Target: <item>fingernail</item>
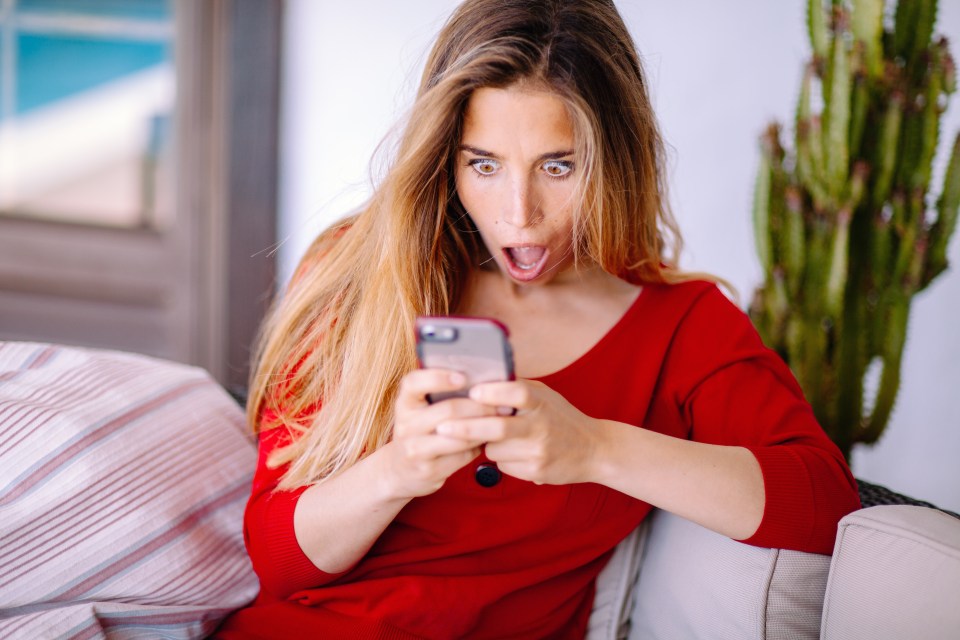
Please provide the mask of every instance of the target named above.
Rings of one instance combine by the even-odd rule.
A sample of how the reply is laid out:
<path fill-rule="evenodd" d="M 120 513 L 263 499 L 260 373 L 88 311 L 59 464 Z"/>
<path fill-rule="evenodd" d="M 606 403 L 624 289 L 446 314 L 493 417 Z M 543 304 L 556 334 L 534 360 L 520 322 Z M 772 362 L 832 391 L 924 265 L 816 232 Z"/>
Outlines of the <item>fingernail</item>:
<path fill-rule="evenodd" d="M 460 386 L 465 385 L 467 381 L 465 375 L 461 373 L 457 372 L 453 372 L 449 374 L 449 379 L 451 383 Z"/>
<path fill-rule="evenodd" d="M 480 401 L 482 398 L 482 390 L 474 385 L 469 392 L 469 396 L 472 400 L 476 401 Z"/>

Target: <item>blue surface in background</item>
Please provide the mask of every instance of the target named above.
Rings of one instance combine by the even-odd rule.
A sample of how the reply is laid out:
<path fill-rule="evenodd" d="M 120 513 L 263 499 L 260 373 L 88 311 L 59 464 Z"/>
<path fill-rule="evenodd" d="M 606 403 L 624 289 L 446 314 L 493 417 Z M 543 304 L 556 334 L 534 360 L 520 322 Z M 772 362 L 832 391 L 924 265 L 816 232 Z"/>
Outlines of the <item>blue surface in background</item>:
<path fill-rule="evenodd" d="M 20 32 L 16 37 L 16 76 L 14 113 L 21 114 L 125 76 L 171 60 L 171 43 L 118 38 Z M 129 19 L 151 23 L 166 23 L 173 19 L 169 0 L 20 0 L 15 7 L 19 15 L 54 15 L 68 19 L 72 16 Z"/>
<path fill-rule="evenodd" d="M 164 43 L 125 41 L 59 36 L 19 35 L 18 40 L 17 80 L 15 112 L 19 114 L 158 64 L 169 59 L 169 46 Z"/>
<path fill-rule="evenodd" d="M 171 15 L 169 0 L 19 0 L 17 7 L 18 11 L 23 13 L 62 14 L 80 14 L 88 16 L 93 16 L 117 18 L 133 18 L 141 20 L 162 21 L 168 20 Z"/>

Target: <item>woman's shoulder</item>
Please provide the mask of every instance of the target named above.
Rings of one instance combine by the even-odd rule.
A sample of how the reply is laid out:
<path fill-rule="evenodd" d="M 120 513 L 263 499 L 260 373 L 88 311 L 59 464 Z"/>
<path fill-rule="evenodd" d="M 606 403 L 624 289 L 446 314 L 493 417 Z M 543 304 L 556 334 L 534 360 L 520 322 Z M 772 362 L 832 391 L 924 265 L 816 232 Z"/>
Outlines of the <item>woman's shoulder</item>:
<path fill-rule="evenodd" d="M 685 342 L 692 338 L 696 341 L 708 339 L 715 344 L 738 341 L 744 337 L 752 338 L 755 331 L 748 316 L 721 288 L 718 282 L 705 279 L 691 279 L 680 282 L 648 284 L 644 285 L 647 297 L 647 315 L 672 342 L 678 339 Z"/>
<path fill-rule="evenodd" d="M 745 316 L 724 294 L 714 281 L 702 279 L 692 279 L 674 283 L 643 283 L 640 295 L 618 326 L 623 328 L 622 335 L 633 336 L 643 335 L 646 345 L 660 345 L 666 351 L 682 348 L 693 339 L 711 335 L 721 338 L 743 322 L 749 323 L 749 319 L 741 320 L 736 316 Z"/>
<path fill-rule="evenodd" d="M 642 284 L 647 294 L 657 304 L 662 307 L 673 307 L 679 310 L 686 310 L 704 304 L 716 304 L 723 301 L 732 304 L 728 298 L 724 295 L 715 281 L 697 278 L 675 282 L 651 283 Z"/>
<path fill-rule="evenodd" d="M 784 366 L 772 351 L 765 347 L 749 316 L 723 292 L 716 282 L 704 280 L 692 280 L 674 284 L 654 285 L 650 287 L 651 301 L 647 310 L 654 335 L 659 336 L 663 350 L 663 360 L 670 386 L 679 398 L 686 398 L 702 382 L 718 371 L 724 370 L 736 363 L 750 363 L 749 367 L 738 369 L 740 375 L 751 376 L 758 368 L 771 369 L 786 381 L 790 378 Z"/>

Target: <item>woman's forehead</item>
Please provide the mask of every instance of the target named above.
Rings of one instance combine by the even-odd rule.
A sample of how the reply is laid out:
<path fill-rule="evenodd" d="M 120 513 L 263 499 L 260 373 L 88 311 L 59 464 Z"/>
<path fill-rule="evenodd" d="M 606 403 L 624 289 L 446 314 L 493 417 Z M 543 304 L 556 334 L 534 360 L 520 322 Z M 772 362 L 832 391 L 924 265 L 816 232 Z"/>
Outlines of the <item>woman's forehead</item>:
<path fill-rule="evenodd" d="M 480 88 L 472 94 L 465 111 L 462 143 L 472 147 L 499 151 L 495 147 L 513 147 L 520 143 L 524 146 L 557 146 L 572 149 L 574 137 L 573 124 L 564 101 L 555 93 L 547 90 L 519 85 L 512 85 L 505 88 Z"/>

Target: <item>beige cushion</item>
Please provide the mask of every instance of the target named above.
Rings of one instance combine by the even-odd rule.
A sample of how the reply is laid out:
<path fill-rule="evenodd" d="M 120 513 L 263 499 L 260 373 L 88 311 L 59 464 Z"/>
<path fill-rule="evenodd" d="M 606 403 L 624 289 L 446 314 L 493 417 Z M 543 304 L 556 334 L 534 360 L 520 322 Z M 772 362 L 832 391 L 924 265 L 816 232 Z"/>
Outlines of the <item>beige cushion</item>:
<path fill-rule="evenodd" d="M 256 455 L 239 406 L 202 370 L 136 355 L 38 344 L 0 342 L 0 638 L 200 638 L 210 633 L 225 615 L 255 597 L 258 585 L 243 546 L 241 522 Z"/>
<path fill-rule="evenodd" d="M 826 592 L 822 623 L 822 638 L 829 640 L 891 638 L 960 639 L 960 519 L 926 507 L 902 505 L 873 506 L 853 513 L 841 520 Z"/>
<path fill-rule="evenodd" d="M 609 561 L 597 578 L 594 605 L 588 624 L 586 640 L 619 640 L 627 637 L 634 590 L 648 527 L 644 522 L 619 543 Z"/>
<path fill-rule="evenodd" d="M 800 640 L 818 638 L 822 603 L 830 557 L 793 551 L 754 547 L 737 542 L 667 512 L 655 510 L 644 549 L 632 612 L 629 638 L 633 640 L 718 639 L 767 639 Z"/>

